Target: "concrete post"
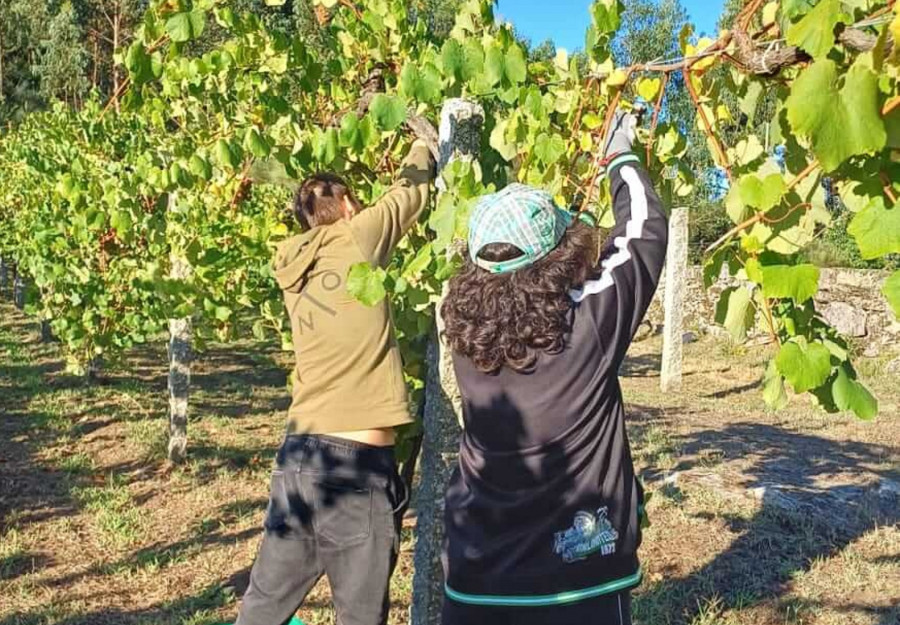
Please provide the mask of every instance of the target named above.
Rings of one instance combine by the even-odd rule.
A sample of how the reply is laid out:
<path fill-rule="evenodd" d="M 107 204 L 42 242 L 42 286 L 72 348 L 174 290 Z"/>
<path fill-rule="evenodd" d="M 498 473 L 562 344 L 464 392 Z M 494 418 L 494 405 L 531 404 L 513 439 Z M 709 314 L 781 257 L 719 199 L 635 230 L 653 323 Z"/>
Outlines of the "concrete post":
<path fill-rule="evenodd" d="M 669 236 L 665 274 L 664 313 L 664 334 L 660 388 L 665 392 L 681 389 L 683 356 L 682 352 L 684 328 L 683 329 L 684 303 L 687 275 L 689 213 L 687 208 L 677 208 L 672 210 L 669 223 Z"/>
<path fill-rule="evenodd" d="M 169 409 L 169 424 L 168 457 L 171 462 L 180 463 L 186 458 L 187 442 L 187 425 L 192 353 L 192 320 L 189 318 L 169 319 L 170 338 L 168 345 L 169 372 L 168 377 Z M 180 252 L 174 246 L 170 253 L 170 278 L 174 280 L 187 280 L 192 274 L 192 267 Z M 168 211 L 174 211 L 178 196 L 174 193 L 169 195 Z"/>
<path fill-rule="evenodd" d="M 8 287 L 9 279 L 9 271 L 10 269 L 9 262 L 4 259 L 5 258 L 0 257 L 0 298 L 4 297 Z"/>
<path fill-rule="evenodd" d="M 24 310 L 26 297 L 26 287 L 25 282 L 22 278 L 20 273 L 17 272 L 13 282 L 13 299 L 15 307 L 20 311 Z"/>
<path fill-rule="evenodd" d="M 443 540 L 443 496 L 458 453 L 461 415 L 458 387 L 453 372 L 450 352 L 439 339 L 443 325 L 438 314 L 436 327 L 428 348 L 423 443 L 420 465 L 421 474 L 416 495 L 417 517 L 411 625 L 439 625 L 444 592 L 443 572 L 440 559 Z M 485 112 L 479 104 L 460 99 L 446 101 L 442 109 L 439 133 L 440 169 L 456 159 L 476 159 L 479 150 Z M 438 180 L 438 188 L 446 191 L 443 181 Z"/>

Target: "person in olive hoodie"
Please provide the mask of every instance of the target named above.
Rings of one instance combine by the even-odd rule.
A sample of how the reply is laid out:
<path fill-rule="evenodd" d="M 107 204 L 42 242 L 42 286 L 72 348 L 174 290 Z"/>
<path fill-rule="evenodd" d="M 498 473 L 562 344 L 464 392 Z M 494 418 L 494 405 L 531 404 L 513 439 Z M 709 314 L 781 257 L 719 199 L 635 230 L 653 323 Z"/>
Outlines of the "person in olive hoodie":
<path fill-rule="evenodd" d="M 322 574 L 329 579 L 340 625 L 384 625 L 389 607 L 389 581 L 396 562 L 399 545 L 399 512 L 406 504 L 405 488 L 398 475 L 393 450 L 395 427 L 412 422 L 399 349 L 392 328 L 390 307 L 386 299 L 370 308 L 350 296 L 345 285 L 350 267 L 361 262 L 386 267 L 397 243 L 416 222 L 427 203 L 436 163 L 425 141 L 415 141 L 393 185 L 373 206 L 364 209 L 347 184 L 334 174 L 318 174 L 305 181 L 295 197 L 294 212 L 304 231 L 279 246 L 274 266 L 292 327 L 296 366 L 292 374 L 293 392 L 285 439 L 277 455 L 262 540 L 236 625 L 280 625 L 288 622 Z"/>

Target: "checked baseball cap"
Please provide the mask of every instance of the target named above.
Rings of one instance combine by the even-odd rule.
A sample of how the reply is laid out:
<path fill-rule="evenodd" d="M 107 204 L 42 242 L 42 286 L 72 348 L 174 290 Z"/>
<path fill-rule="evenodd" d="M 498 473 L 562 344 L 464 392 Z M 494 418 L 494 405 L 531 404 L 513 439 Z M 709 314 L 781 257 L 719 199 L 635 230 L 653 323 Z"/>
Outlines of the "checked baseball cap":
<path fill-rule="evenodd" d="M 469 224 L 468 247 L 471 261 L 491 273 L 507 273 L 529 266 L 544 257 L 556 247 L 567 229 L 575 219 L 574 214 L 558 206 L 548 192 L 525 185 L 516 183 L 508 186 L 498 192 L 480 197 L 470 215 Z M 478 257 L 485 246 L 496 243 L 513 244 L 523 252 L 521 256 L 507 261 L 493 262 Z"/>

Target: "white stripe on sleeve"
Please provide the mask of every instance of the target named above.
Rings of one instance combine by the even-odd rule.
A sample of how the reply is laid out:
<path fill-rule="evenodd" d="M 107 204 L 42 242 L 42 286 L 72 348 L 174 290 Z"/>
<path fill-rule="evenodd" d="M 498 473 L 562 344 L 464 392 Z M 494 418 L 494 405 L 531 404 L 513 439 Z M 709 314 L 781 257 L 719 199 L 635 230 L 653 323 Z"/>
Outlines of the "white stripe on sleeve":
<path fill-rule="evenodd" d="M 648 218 L 648 206 L 645 188 L 635 169 L 629 166 L 622 166 L 620 170 L 621 175 L 628 187 L 631 201 L 630 208 L 630 215 L 626 225 L 624 237 L 615 237 L 614 244 L 617 251 L 601 263 L 602 272 L 600 277 L 595 280 L 587 281 L 581 290 L 571 290 L 570 297 L 576 302 L 581 302 L 590 295 L 600 293 L 614 284 L 612 273 L 615 269 L 627 263 L 632 257 L 627 245 L 632 241 L 642 237 L 644 224 Z"/>

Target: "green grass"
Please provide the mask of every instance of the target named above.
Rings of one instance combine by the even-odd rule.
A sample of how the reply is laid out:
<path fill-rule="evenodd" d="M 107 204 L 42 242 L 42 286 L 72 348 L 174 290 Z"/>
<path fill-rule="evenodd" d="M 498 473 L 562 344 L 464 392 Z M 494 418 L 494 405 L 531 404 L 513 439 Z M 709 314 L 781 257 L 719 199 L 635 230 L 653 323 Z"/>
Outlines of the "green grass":
<path fill-rule="evenodd" d="M 58 346 L 37 343 L 37 327 L 0 301 L 0 458 L 0 482 L 12 484 L 16 503 L 0 523 L 0 625 L 212 625 L 234 621 L 241 584 L 232 578 L 247 574 L 258 547 L 272 458 L 282 435 L 287 392 L 277 346 L 252 343 L 212 347 L 196 361 L 198 389 L 192 394 L 188 463 L 174 468 L 165 461 L 166 410 L 164 345 L 147 345 L 108 368 L 103 385 L 87 386 L 63 372 Z M 660 348 L 655 339 L 635 345 L 634 376 L 622 379 L 632 453 L 652 498 L 647 505 L 650 522 L 640 551 L 646 579 L 634 596 L 636 625 L 886 625 L 899 619 L 900 529 L 890 524 L 863 526 L 842 539 L 837 524 L 768 508 L 746 490 L 768 480 L 806 480 L 799 466 L 813 470 L 836 453 L 838 481 L 866 481 L 895 469 L 900 427 L 886 416 L 868 425 L 845 415 L 824 415 L 800 397 L 780 414 L 767 411 L 756 386 L 772 348 L 737 346 L 721 340 L 705 338 L 685 347 L 685 385 L 680 393 L 661 393 L 652 366 Z M 404 529 L 400 561 L 393 580 L 390 625 L 406 624 L 412 589 L 412 531 Z M 900 398 L 895 381 L 881 372 L 885 359 L 861 359 L 857 370 L 878 394 L 887 416 Z M 307 625 L 335 625 L 327 583 L 319 584 L 300 613 Z M 661 482 L 677 471 L 677 481 Z"/>
<path fill-rule="evenodd" d="M 127 442 L 133 445 L 144 462 L 161 461 L 167 456 L 167 422 L 161 418 L 150 418 L 139 420 L 128 420 L 125 424 L 125 434 Z"/>
<path fill-rule="evenodd" d="M 76 453 L 69 455 L 65 455 L 58 459 L 57 463 L 57 467 L 61 470 L 73 476 L 83 476 L 91 473 L 94 468 L 94 462 L 86 453 Z"/>
<path fill-rule="evenodd" d="M 135 542 L 143 536 L 143 524 L 140 510 L 135 506 L 127 484 L 109 473 L 106 486 L 96 487 L 74 487 L 73 496 L 92 516 L 93 521 L 99 532 L 99 539 L 105 544 L 115 547 L 127 546 Z"/>

